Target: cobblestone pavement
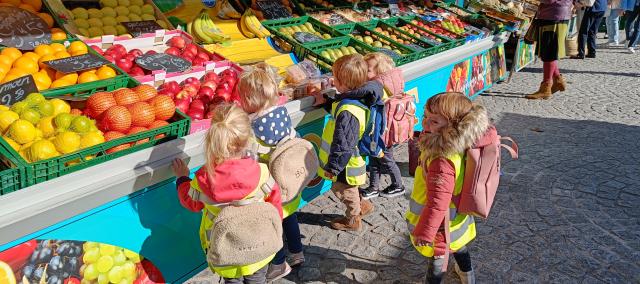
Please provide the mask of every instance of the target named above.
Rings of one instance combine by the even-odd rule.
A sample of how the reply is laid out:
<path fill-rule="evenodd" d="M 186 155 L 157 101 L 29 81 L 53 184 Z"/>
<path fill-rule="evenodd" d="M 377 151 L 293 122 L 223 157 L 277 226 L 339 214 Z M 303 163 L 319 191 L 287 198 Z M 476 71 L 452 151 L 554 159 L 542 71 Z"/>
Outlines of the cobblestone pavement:
<path fill-rule="evenodd" d="M 625 54 L 622 49 L 603 49 L 598 51 L 598 58 L 590 60 L 564 60 L 560 62 L 561 71 L 569 82 L 569 89 L 547 101 L 528 101 L 522 96 L 536 90 L 542 75 L 541 64 L 535 64 L 515 75 L 510 83 L 496 86 L 478 100 L 488 108 L 502 134 L 513 137 L 520 144 L 521 158 L 513 162 L 504 156 L 503 176 L 492 214 L 487 221 L 478 220 L 478 236 L 470 247 L 479 283 L 640 283 L 640 149 L 640 55 Z M 315 200 L 299 213 L 307 263 L 277 283 L 305 282 L 326 283 L 420 283 L 425 270 L 425 259 L 415 252 L 408 241 L 406 225 L 402 217 L 408 206 L 407 200 L 401 197 L 393 199 L 376 198 L 376 212 L 364 219 L 364 229 L 358 233 L 336 232 L 327 227 L 326 221 L 344 212 L 331 193 Z M 413 185 L 408 173 L 407 147 L 403 145 L 395 152 L 408 189 Z M 192 279 L 192 283 L 213 281 L 208 271 Z M 449 272 L 448 283 L 459 283 L 458 277 Z"/>

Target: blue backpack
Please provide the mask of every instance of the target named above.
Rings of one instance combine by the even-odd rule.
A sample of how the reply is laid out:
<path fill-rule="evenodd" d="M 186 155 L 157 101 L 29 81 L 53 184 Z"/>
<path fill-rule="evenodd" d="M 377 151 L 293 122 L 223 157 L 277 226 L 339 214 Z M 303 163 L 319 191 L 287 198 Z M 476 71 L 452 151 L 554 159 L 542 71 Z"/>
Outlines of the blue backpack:
<path fill-rule="evenodd" d="M 386 119 L 384 116 L 384 104 L 381 103 L 368 107 L 358 100 L 352 99 L 343 99 L 336 108 L 336 110 L 345 104 L 351 104 L 362 108 L 368 110 L 369 116 L 366 120 L 366 124 L 364 133 L 358 144 L 358 148 L 361 156 L 368 156 L 380 158 L 384 156 L 383 152 L 385 149 L 385 144 L 383 140 L 383 136 L 385 131 Z"/>

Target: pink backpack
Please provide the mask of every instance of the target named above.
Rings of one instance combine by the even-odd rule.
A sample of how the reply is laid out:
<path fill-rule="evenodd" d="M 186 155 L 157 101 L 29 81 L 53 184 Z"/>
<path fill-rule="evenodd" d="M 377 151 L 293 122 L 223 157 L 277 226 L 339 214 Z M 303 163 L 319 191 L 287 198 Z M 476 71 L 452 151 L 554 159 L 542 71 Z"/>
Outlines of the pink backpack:
<path fill-rule="evenodd" d="M 389 147 L 406 142 L 408 140 L 413 139 L 414 133 L 414 127 L 417 121 L 415 116 L 416 110 L 416 106 L 414 101 L 414 97 L 406 94 L 394 96 L 389 97 L 385 103 L 386 130 L 384 133 L 383 140 L 386 146 Z"/>
<path fill-rule="evenodd" d="M 497 135 L 496 140 L 492 143 L 482 147 L 472 147 L 466 151 L 466 161 L 464 181 L 461 193 L 454 199 L 458 213 L 480 217 L 487 219 L 498 188 L 500 176 L 501 148 L 507 149 L 513 159 L 518 159 L 518 145 L 510 138 Z M 501 143 L 502 139 L 511 142 L 511 147 Z"/>

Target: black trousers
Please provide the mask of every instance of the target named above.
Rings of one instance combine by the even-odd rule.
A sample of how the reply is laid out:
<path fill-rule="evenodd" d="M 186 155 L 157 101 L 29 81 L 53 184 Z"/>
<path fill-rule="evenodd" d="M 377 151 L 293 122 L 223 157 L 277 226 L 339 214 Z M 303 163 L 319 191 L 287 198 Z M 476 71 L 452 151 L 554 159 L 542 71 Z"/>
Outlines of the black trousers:
<path fill-rule="evenodd" d="M 579 30 L 578 45 L 578 56 L 585 56 L 585 44 L 586 42 L 588 54 L 595 56 L 596 52 L 596 37 L 598 29 L 603 18 L 605 12 L 593 12 L 591 8 L 586 8 L 584 16 Z"/>

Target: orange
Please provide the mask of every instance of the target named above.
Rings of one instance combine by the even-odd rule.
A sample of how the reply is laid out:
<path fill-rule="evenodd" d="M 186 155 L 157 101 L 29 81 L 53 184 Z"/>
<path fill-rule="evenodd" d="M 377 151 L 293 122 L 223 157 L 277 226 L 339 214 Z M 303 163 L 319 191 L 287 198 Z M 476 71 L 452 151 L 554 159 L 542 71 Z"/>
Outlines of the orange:
<path fill-rule="evenodd" d="M 54 79 L 57 71 L 48 67 L 42 67 L 40 71 L 41 72 L 46 72 L 50 79 L 51 77 L 52 81 Z"/>
<path fill-rule="evenodd" d="M 70 53 L 72 57 L 73 56 L 77 56 L 82 55 L 88 53 L 88 51 L 75 51 Z"/>
<path fill-rule="evenodd" d="M 67 39 L 67 37 L 66 33 L 62 30 L 58 28 L 52 28 L 51 31 L 52 36 L 52 40 L 63 40 Z"/>
<path fill-rule="evenodd" d="M 48 54 L 43 56 L 38 60 L 39 66 L 41 68 L 45 68 L 47 65 L 43 62 L 53 60 L 58 59 L 52 54 Z"/>
<path fill-rule="evenodd" d="M 13 64 L 14 69 L 18 69 L 23 70 L 31 74 L 39 71 L 39 67 L 37 61 L 35 61 L 28 57 L 22 57 L 18 58 Z"/>
<path fill-rule="evenodd" d="M 0 261 L 0 283 L 12 284 L 16 284 L 16 279 L 11 267 L 6 263 L 2 261 Z"/>
<path fill-rule="evenodd" d="M 52 43 L 48 46 L 50 46 L 54 52 L 66 51 L 66 47 L 63 44 L 59 43 Z"/>
<path fill-rule="evenodd" d="M 40 56 L 49 55 L 54 53 L 53 47 L 52 49 L 49 45 L 43 44 L 36 47 L 35 46 L 34 52 Z"/>
<path fill-rule="evenodd" d="M 20 8 L 31 12 L 35 14 L 39 11 L 37 10 L 32 6 L 27 4 L 21 3 L 23 4 L 18 5 L 18 8 Z"/>
<path fill-rule="evenodd" d="M 50 86 L 51 89 L 56 88 L 64 87 L 74 85 L 74 83 L 70 83 L 66 81 L 58 79 L 58 80 L 53 81 Z"/>
<path fill-rule="evenodd" d="M 100 80 L 100 78 L 95 74 L 91 72 L 83 72 L 78 78 L 78 82 L 79 84 L 91 82 Z"/>
<path fill-rule="evenodd" d="M 73 41 L 75 42 L 71 42 L 71 43 L 67 49 L 68 52 L 71 53 L 81 51 L 88 51 L 88 47 L 81 41 Z"/>
<path fill-rule="evenodd" d="M 10 71 L 11 67 L 10 65 L 0 64 L 0 74 L 4 75 Z"/>
<path fill-rule="evenodd" d="M 22 52 L 16 48 L 12 47 L 8 47 L 10 48 L 5 48 L 0 51 L 1 56 L 2 55 L 6 55 L 10 57 L 14 60 L 22 56 Z"/>
<path fill-rule="evenodd" d="M 5 74 L 4 73 L 0 73 L 0 82 L 1 84 L 4 80 Z"/>
<path fill-rule="evenodd" d="M 40 11 L 42 7 L 42 1 L 40 0 L 22 0 L 22 3 L 28 4 L 29 5 L 36 9 L 36 11 Z"/>
<path fill-rule="evenodd" d="M 52 79 L 48 76 L 47 72 L 43 70 L 44 71 L 37 72 L 32 75 L 36 85 L 39 91 L 45 90 L 49 88 L 52 83 Z"/>
<path fill-rule="evenodd" d="M 38 71 L 32 72 L 25 70 L 17 68 L 13 68 L 6 74 L 9 75 L 15 75 L 19 77 L 25 76 L 34 73 Z"/>
<path fill-rule="evenodd" d="M 53 27 L 54 23 L 54 21 L 50 14 L 44 13 L 38 13 L 37 15 L 44 21 L 45 21 L 48 27 L 51 28 Z"/>
<path fill-rule="evenodd" d="M 34 52 L 28 52 L 24 53 L 22 57 L 28 57 L 32 59 L 32 60 L 37 62 L 39 60 L 40 56 L 41 55 L 39 55 Z"/>
<path fill-rule="evenodd" d="M 116 76 L 116 73 L 114 69 L 106 65 L 101 67 L 97 70 L 96 75 L 101 79 L 103 79 L 112 78 Z"/>
<path fill-rule="evenodd" d="M 16 79 L 22 77 L 22 76 L 9 73 L 7 73 L 2 80 L 1 84 L 2 83 L 5 83 Z"/>
<path fill-rule="evenodd" d="M 71 84 L 76 84 L 76 83 L 78 80 L 78 74 L 74 72 L 75 73 L 69 73 L 67 74 L 59 72 L 56 72 L 55 75 L 55 79 L 58 80 L 62 80 L 67 82 Z"/>
<path fill-rule="evenodd" d="M 71 57 L 71 56 L 68 52 L 64 51 L 59 51 L 54 54 L 56 57 L 56 59 L 59 59 Z"/>
<path fill-rule="evenodd" d="M 87 69 L 89 70 L 85 70 L 84 72 L 88 72 L 96 74 L 95 73 L 98 71 L 95 69 Z"/>
<path fill-rule="evenodd" d="M 12 65 L 13 61 L 15 61 L 15 59 L 7 55 L 0 55 L 0 64 L 8 65 Z"/>

